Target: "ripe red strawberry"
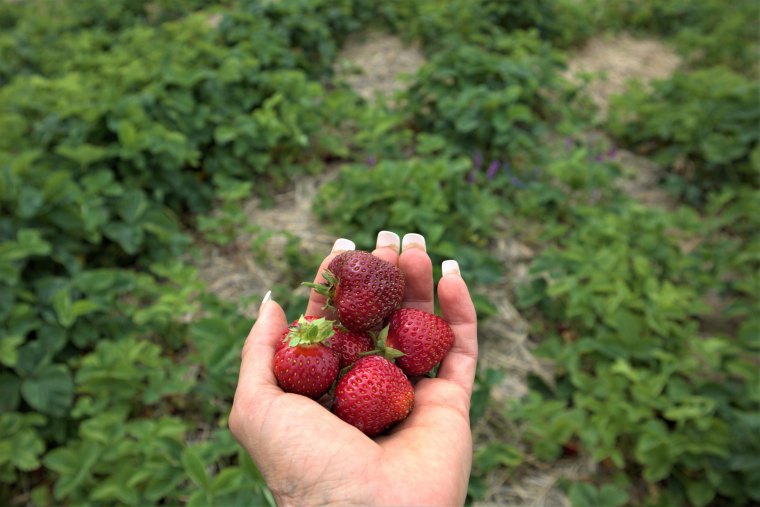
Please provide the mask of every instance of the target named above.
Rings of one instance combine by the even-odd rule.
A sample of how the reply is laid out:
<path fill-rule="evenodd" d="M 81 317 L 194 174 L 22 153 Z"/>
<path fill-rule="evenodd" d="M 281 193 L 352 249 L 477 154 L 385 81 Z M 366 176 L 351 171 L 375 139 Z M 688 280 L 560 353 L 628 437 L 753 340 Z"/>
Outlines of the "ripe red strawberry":
<path fill-rule="evenodd" d="M 416 376 L 423 375 L 431 370 L 436 364 L 440 362 L 453 345 L 454 337 L 452 329 L 446 321 L 440 317 L 417 309 L 407 308 L 395 311 L 390 317 L 388 333 L 386 341 L 386 345 L 405 353 L 396 360 L 396 364 L 409 376 Z"/>
<path fill-rule="evenodd" d="M 374 347 L 372 339 L 367 334 L 351 332 L 341 326 L 334 325 L 334 329 L 335 333 L 330 340 L 331 348 L 339 354 L 340 358 L 340 370 L 353 364 L 362 357 L 359 353 L 372 351 Z"/>
<path fill-rule="evenodd" d="M 379 433 L 394 424 L 406 418 L 411 411 L 414 403 L 414 393 L 412 385 L 402 371 L 387 359 L 379 356 L 366 356 L 359 360 L 347 374 L 340 379 L 336 388 L 333 411 L 338 417 L 357 428 L 370 437 Z"/>
<path fill-rule="evenodd" d="M 324 320 L 327 323 L 331 323 L 333 328 L 334 334 L 327 340 L 324 343 L 337 352 L 340 358 L 340 363 L 339 368 L 342 369 L 354 363 L 362 357 L 359 353 L 372 351 L 374 347 L 373 340 L 369 335 L 362 333 L 356 333 L 349 331 L 336 322 Z M 276 344 L 276 352 L 289 344 L 291 333 L 296 332 L 300 327 L 300 323 L 304 320 L 310 324 L 320 318 L 316 316 L 303 316 L 290 324 L 288 330 L 284 332 L 281 338 Z"/>
<path fill-rule="evenodd" d="M 400 306 L 405 291 L 405 281 L 403 272 L 395 266 L 365 251 L 349 251 L 338 255 L 332 260 L 323 274 L 327 284 L 305 283 L 327 297 L 327 305 L 336 309 L 341 324 L 351 331 L 360 332 L 367 331 L 381 324 L 388 315 Z"/>
<path fill-rule="evenodd" d="M 323 343 L 333 335 L 332 321 L 328 321 L 323 318 L 309 320 L 302 316 L 297 322 L 295 326 L 291 326 L 284 337 L 283 345 L 278 345 L 274 358 L 273 370 L 280 386 L 284 391 L 302 395 L 315 399 L 320 397 L 328 391 L 337 378 L 339 370 L 339 354 Z"/>

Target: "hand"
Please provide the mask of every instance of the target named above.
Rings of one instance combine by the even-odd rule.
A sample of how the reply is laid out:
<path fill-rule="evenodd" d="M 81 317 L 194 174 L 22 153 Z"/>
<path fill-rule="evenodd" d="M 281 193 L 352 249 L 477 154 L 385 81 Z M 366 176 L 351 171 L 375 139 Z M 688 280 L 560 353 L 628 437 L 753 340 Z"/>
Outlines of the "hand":
<path fill-rule="evenodd" d="M 232 434 L 250 454 L 263 475 L 279 505 L 462 505 L 465 499 L 472 458 L 472 443 L 469 419 L 469 409 L 477 358 L 476 314 L 466 285 L 459 273 L 456 263 L 447 262 L 437 289 L 443 318 L 449 322 L 455 334 L 454 345 L 440 365 L 437 378 L 422 378 L 415 382 L 415 405 L 409 417 L 381 436 L 371 439 L 312 400 L 302 396 L 283 392 L 278 385 L 272 370 L 275 343 L 288 326 L 284 312 L 276 302 L 265 300 L 259 311 L 259 316 L 244 345 L 239 380 L 229 421 Z M 403 307 L 414 307 L 432 313 L 434 309 L 432 266 L 421 235 L 405 235 L 400 255 L 398 235 L 381 231 L 373 254 L 398 266 L 406 275 L 406 289 Z M 329 256 L 321 263 L 315 282 L 324 282 L 321 273 L 340 251 L 354 248 L 350 241 L 338 240 Z M 306 315 L 324 315 L 324 297 L 312 291 Z"/>

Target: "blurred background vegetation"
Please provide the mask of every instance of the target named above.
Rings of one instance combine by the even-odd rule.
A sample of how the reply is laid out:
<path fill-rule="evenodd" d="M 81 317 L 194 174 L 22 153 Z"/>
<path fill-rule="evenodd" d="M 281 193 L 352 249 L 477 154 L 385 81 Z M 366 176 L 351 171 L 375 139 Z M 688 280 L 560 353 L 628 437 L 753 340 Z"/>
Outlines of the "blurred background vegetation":
<path fill-rule="evenodd" d="M 370 249 L 379 229 L 424 233 L 434 262 L 456 257 L 477 298 L 482 353 L 472 411 L 476 448 L 468 502 L 509 505 L 638 506 L 740 506 L 760 503 L 760 279 L 760 105 L 758 101 L 758 3 L 753 0 L 233 0 L 0 0 L 0 504 L 13 506 L 94 505 L 264 505 L 274 503 L 256 467 L 234 442 L 226 427 L 242 344 L 260 296 L 269 288 L 294 317 L 308 294 L 298 283 L 309 278 L 336 236 L 354 238 L 359 248 Z M 390 74 L 394 86 L 361 88 L 361 72 Z M 392 67 L 404 50 L 413 63 L 399 82 Z"/>

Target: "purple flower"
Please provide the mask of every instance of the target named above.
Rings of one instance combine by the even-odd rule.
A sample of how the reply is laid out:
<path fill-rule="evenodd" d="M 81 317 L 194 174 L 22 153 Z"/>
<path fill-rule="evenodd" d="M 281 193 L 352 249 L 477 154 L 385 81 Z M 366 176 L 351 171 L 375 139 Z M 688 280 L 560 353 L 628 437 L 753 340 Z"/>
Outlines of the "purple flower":
<path fill-rule="evenodd" d="M 373 168 L 377 163 L 377 156 L 375 155 L 370 155 L 368 159 L 367 158 L 367 163 L 368 167 Z"/>
<path fill-rule="evenodd" d="M 512 176 L 511 181 L 512 185 L 518 188 L 523 188 L 526 186 L 525 185 L 520 179 L 515 176 Z"/>
<path fill-rule="evenodd" d="M 476 181 L 476 173 L 474 169 L 472 170 L 470 170 L 468 174 L 467 181 L 470 184 L 474 184 Z"/>
<path fill-rule="evenodd" d="M 473 168 L 478 169 L 482 166 L 483 162 L 483 159 L 482 154 L 480 151 L 476 151 L 473 156 L 472 160 L 472 164 Z"/>
<path fill-rule="evenodd" d="M 616 145 L 613 144 L 608 151 L 607 155 L 608 159 L 613 160 L 616 158 L 617 153 L 617 149 Z"/>
<path fill-rule="evenodd" d="M 500 161 L 496 160 L 495 160 L 493 161 L 492 161 L 487 171 L 486 175 L 489 180 L 493 180 L 496 175 L 498 172 L 500 165 Z"/>

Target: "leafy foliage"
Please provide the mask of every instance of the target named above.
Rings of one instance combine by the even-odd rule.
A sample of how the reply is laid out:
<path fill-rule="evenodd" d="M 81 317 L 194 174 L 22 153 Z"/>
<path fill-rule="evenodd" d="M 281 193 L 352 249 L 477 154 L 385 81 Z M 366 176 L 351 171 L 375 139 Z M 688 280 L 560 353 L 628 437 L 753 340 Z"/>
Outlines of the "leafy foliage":
<path fill-rule="evenodd" d="M 483 281 L 495 279 L 499 272 L 493 260 L 482 254 L 477 246 L 486 246 L 498 209 L 498 202 L 476 186 L 466 182 L 470 163 L 467 159 L 428 158 L 380 162 L 376 167 L 352 166 L 344 169 L 338 180 L 323 187 L 315 203 L 315 210 L 320 218 L 345 234 L 349 234 L 360 245 L 371 245 L 376 231 L 384 229 L 397 231 L 402 234 L 408 232 L 425 231 L 427 250 L 438 264 L 444 259 L 456 256 L 476 279 Z"/>
<path fill-rule="evenodd" d="M 743 504 L 756 497 L 756 470 L 734 466 L 760 449 L 753 420 L 758 399 L 754 389 L 760 378 L 742 344 L 726 336 L 700 336 L 698 317 L 711 311 L 700 298 L 699 281 L 705 282 L 697 256 L 683 256 L 673 229 L 687 230 L 696 218 L 649 210 L 630 202 L 616 210 L 589 213 L 559 241 L 558 248 L 549 248 L 538 257 L 531 268 L 536 278 L 520 292 L 521 305 L 539 307 L 548 320 L 541 352 L 558 361 L 557 390 L 540 389 L 514 412 L 519 420 L 531 421 L 525 435 L 541 459 L 557 459 L 573 441 L 610 469 L 643 470 L 643 479 L 674 501 L 686 499 L 693 505 L 706 505 L 716 495 L 723 495 Z"/>
<path fill-rule="evenodd" d="M 670 171 L 669 183 L 688 202 L 704 202 L 708 193 L 728 185 L 740 185 L 757 186 L 760 179 L 760 134 L 756 128 L 760 121 L 760 105 L 757 100 L 757 86 L 754 81 L 723 68 L 709 68 L 686 73 L 676 73 L 672 78 L 656 83 L 651 93 L 640 86 L 634 86 L 613 101 L 609 124 L 610 131 L 623 142 L 634 146 L 651 156 Z"/>
<path fill-rule="evenodd" d="M 260 473 L 225 428 L 238 368 L 240 341 L 251 325 L 231 304 L 209 295 L 188 262 L 193 252 L 192 235 L 225 248 L 240 248 L 241 231 L 251 235 L 250 250 L 264 266 L 286 265 L 288 272 L 272 290 L 292 313 L 304 302 L 292 287 L 313 275 L 315 262 L 295 235 L 248 225 L 241 202 L 255 192 L 266 202 L 273 188 L 337 161 L 348 161 L 337 178 L 322 187 L 314 209 L 323 222 L 369 248 L 378 229 L 425 233 L 434 262 L 456 257 L 474 288 L 499 278 L 502 266 L 491 249 L 506 232 L 527 235 L 542 251 L 532 264 L 530 282 L 519 290 L 521 305 L 532 314 L 539 351 L 557 364 L 555 390 L 535 380 L 529 395 L 507 410 L 523 427 L 521 442 L 493 440 L 476 448 L 469 497 L 484 496 L 488 472 L 510 473 L 527 463 L 581 452 L 598 462 L 598 475 L 566 486 L 574 505 L 740 505 L 759 501 L 757 355 L 760 351 L 758 174 L 756 3 L 688 0 L 595 1 L 390 0 L 235 0 L 213 5 L 195 0 L 31 0 L 0 5 L 0 503 L 46 505 L 275 505 Z M 564 48 L 576 45 L 600 30 L 628 28 L 667 36 L 686 55 L 687 69 L 650 89 L 635 85 L 613 104 L 608 128 L 620 143 L 653 157 L 671 172 L 667 183 L 686 203 L 677 211 L 646 209 L 629 201 L 619 189 L 620 167 L 612 146 L 594 147 L 575 140 L 574 133 L 588 128 L 588 102 L 561 78 Z M 366 104 L 333 78 L 335 59 L 348 34 L 374 24 L 393 29 L 406 39 L 422 41 L 429 60 L 394 103 Z M 503 380 L 502 372 L 490 370 L 479 373 L 470 416 L 475 422 L 489 410 L 489 391 Z M 271 259 L 263 246 L 273 235 L 285 236 L 283 259 Z M 496 310 L 480 296 L 476 302 L 481 320 Z"/>
<path fill-rule="evenodd" d="M 726 65 L 739 72 L 758 77 L 760 48 L 751 41 L 756 41 L 759 33 L 756 21 L 760 15 L 760 6 L 752 0 L 740 0 L 732 3 L 730 9 L 720 0 L 606 0 L 597 2 L 597 22 L 606 28 L 633 30 L 670 37 L 691 65 L 700 66 Z"/>
<path fill-rule="evenodd" d="M 541 137 L 547 133 L 550 123 L 562 120 L 562 102 L 571 99 L 570 90 L 559 77 L 560 60 L 558 55 L 532 32 L 518 32 L 508 37 L 495 38 L 486 46 L 453 43 L 435 54 L 419 72 L 417 82 L 411 86 L 405 97 L 407 111 L 418 129 L 444 136 L 463 154 L 478 150 L 497 158 L 513 158 L 532 154 Z"/>

